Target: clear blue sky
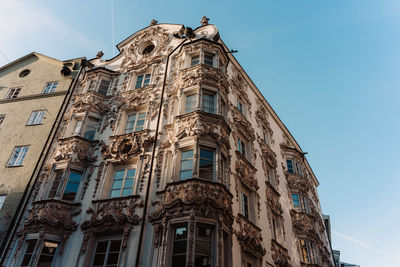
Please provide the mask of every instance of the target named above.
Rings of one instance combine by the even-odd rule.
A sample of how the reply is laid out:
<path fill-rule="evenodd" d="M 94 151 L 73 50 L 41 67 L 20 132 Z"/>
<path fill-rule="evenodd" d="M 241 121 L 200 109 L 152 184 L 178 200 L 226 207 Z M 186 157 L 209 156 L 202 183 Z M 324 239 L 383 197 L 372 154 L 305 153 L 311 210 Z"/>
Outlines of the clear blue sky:
<path fill-rule="evenodd" d="M 66 59 L 83 56 L 91 58 L 101 49 L 109 59 L 116 51 L 114 45 L 150 23 L 153 18 L 166 23 L 181 23 L 194 28 L 200 25 L 200 20 L 203 15 L 210 17 L 210 22 L 218 26 L 222 38 L 230 48 L 239 50 L 236 57 L 295 137 L 303 149 L 309 153 L 307 157 L 320 182 L 319 193 L 324 213 L 331 215 L 333 231 L 333 248 L 342 251 L 342 260 L 359 264 L 363 267 L 400 266 L 400 208 L 398 204 L 400 163 L 400 123 L 400 0 L 310 0 L 220 1 L 124 1 L 114 0 L 114 44 L 112 31 L 111 0 L 95 1 L 56 1 L 0 0 L 0 48 L 4 55 L 0 53 L 0 66 L 16 59 L 32 51 L 36 51 L 60 59 Z"/>

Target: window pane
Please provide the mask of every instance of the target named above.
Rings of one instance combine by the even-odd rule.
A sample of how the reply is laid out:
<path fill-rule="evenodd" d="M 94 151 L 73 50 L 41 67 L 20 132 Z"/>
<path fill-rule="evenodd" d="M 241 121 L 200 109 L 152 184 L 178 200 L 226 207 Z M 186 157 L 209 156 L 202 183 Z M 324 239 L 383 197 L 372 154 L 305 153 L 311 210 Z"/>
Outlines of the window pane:
<path fill-rule="evenodd" d="M 115 173 L 114 179 L 116 180 L 118 179 L 122 179 L 124 178 L 125 170 L 117 170 Z"/>
<path fill-rule="evenodd" d="M 112 189 L 120 189 L 122 186 L 123 180 L 114 180 L 112 187 Z"/>
<path fill-rule="evenodd" d="M 180 173 L 180 177 L 181 181 L 183 179 L 191 178 L 193 175 L 193 171 L 191 170 L 187 170 L 189 171 L 181 171 Z"/>
<path fill-rule="evenodd" d="M 214 114 L 215 112 L 215 107 L 214 109 L 215 103 L 214 98 L 215 100 L 215 95 L 207 94 L 204 93 L 203 95 L 202 106 L 202 110 L 206 112 Z"/>
<path fill-rule="evenodd" d="M 51 266 L 53 259 L 57 249 L 58 245 L 57 243 L 49 242 L 45 241 L 42 248 L 37 266 L 40 267 L 44 267 Z"/>
<path fill-rule="evenodd" d="M 292 199 L 294 207 L 299 207 L 300 205 L 299 200 L 299 196 L 296 194 L 292 194 Z"/>
<path fill-rule="evenodd" d="M 128 169 L 127 172 L 127 177 L 135 177 L 135 175 L 136 169 Z"/>
<path fill-rule="evenodd" d="M 294 173 L 293 162 L 292 160 L 287 160 L 287 164 L 288 172 L 290 173 Z"/>
<path fill-rule="evenodd" d="M 213 66 L 213 62 L 214 54 L 209 53 L 205 53 L 204 56 L 204 64 L 211 66 Z"/>
<path fill-rule="evenodd" d="M 191 61 L 191 66 L 193 66 L 199 64 L 199 55 L 195 55 L 197 56 L 192 56 Z"/>
<path fill-rule="evenodd" d="M 103 95 L 107 95 L 108 90 L 110 83 L 110 81 L 105 80 L 101 80 L 98 91 L 99 94 Z"/>
<path fill-rule="evenodd" d="M 128 187 L 132 187 L 134 183 L 134 179 L 130 178 L 130 179 L 127 178 L 125 182 L 124 188 L 125 186 L 125 188 Z"/>
<path fill-rule="evenodd" d="M 143 84 L 143 87 L 148 86 L 150 83 L 151 74 L 146 74 L 145 77 Z"/>
<path fill-rule="evenodd" d="M 141 75 L 137 77 L 137 81 L 135 87 L 135 89 L 142 87 L 143 75 Z"/>
<path fill-rule="evenodd" d="M 186 159 L 193 158 L 193 150 L 189 150 L 182 152 L 182 159 Z"/>
<path fill-rule="evenodd" d="M 122 194 L 122 196 L 128 196 L 132 194 L 132 188 L 124 188 Z"/>
<path fill-rule="evenodd" d="M 200 160 L 199 173 L 199 177 L 202 178 L 213 180 L 214 174 L 214 151 L 212 151 L 201 149 L 200 152 Z"/>
<path fill-rule="evenodd" d="M 196 109 L 197 99 L 197 95 L 195 94 L 190 95 L 186 96 L 186 103 L 185 112 L 188 113 L 194 111 Z"/>
<path fill-rule="evenodd" d="M 110 197 L 112 198 L 116 197 L 120 197 L 120 189 L 115 189 L 117 190 L 112 189 L 114 190 L 111 190 Z"/>

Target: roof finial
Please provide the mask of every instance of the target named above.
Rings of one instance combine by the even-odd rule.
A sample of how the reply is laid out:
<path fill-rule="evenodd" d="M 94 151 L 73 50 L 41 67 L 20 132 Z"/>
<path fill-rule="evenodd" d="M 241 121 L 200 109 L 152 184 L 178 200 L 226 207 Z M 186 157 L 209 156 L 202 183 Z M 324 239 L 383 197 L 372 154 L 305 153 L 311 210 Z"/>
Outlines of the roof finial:
<path fill-rule="evenodd" d="M 201 25 L 204 26 L 208 25 L 209 18 L 208 18 L 205 16 L 203 16 L 201 20 Z"/>
<path fill-rule="evenodd" d="M 96 53 L 96 58 L 102 58 L 104 54 L 102 51 L 98 51 L 97 55 Z"/>
<path fill-rule="evenodd" d="M 158 21 L 154 19 L 153 19 L 150 24 L 150 26 L 153 26 L 158 24 Z"/>

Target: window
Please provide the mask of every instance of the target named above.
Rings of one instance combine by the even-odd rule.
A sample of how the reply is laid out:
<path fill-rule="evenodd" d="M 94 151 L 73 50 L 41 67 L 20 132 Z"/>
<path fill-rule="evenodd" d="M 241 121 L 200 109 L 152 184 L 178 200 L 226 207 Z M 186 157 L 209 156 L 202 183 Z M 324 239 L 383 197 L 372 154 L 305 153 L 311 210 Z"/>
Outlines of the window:
<path fill-rule="evenodd" d="M 274 240 L 281 244 L 282 244 L 283 240 L 283 228 L 281 219 L 279 216 L 272 212 L 272 236 Z"/>
<path fill-rule="evenodd" d="M 196 110 L 197 106 L 197 94 L 191 94 L 186 96 L 185 111 L 185 113 L 189 113 L 195 110 Z"/>
<path fill-rule="evenodd" d="M 98 91 L 99 94 L 106 96 L 108 91 L 108 89 L 110 85 L 111 81 L 107 80 L 104 80 L 102 79 L 99 86 Z"/>
<path fill-rule="evenodd" d="M 237 107 L 241 114 L 242 113 L 244 116 L 244 109 L 243 104 L 239 99 L 237 102 Z"/>
<path fill-rule="evenodd" d="M 36 125 L 41 124 L 43 118 L 45 113 L 45 110 L 41 110 L 39 111 L 33 111 L 27 123 L 27 125 Z"/>
<path fill-rule="evenodd" d="M 73 136 L 79 136 L 82 128 L 83 122 L 82 118 L 81 120 L 78 120 L 75 125 L 74 131 L 73 132 Z"/>
<path fill-rule="evenodd" d="M 200 63 L 200 56 L 198 55 L 194 55 L 196 56 L 192 56 L 191 59 L 191 66 L 192 66 L 196 65 Z"/>
<path fill-rule="evenodd" d="M 287 164 L 287 168 L 289 173 L 296 173 L 300 175 L 301 176 L 303 176 L 302 163 L 294 160 L 295 159 L 288 159 L 286 160 Z"/>
<path fill-rule="evenodd" d="M 10 88 L 10 89 L 5 97 L 5 99 L 12 99 L 17 97 L 21 89 L 22 88 Z"/>
<path fill-rule="evenodd" d="M 28 76 L 30 74 L 30 70 L 28 69 L 26 69 L 24 70 L 19 73 L 19 77 L 22 78 Z"/>
<path fill-rule="evenodd" d="M 211 66 L 213 66 L 213 60 L 215 55 L 211 53 L 205 52 L 204 55 L 204 64 Z"/>
<path fill-rule="evenodd" d="M 223 183 L 229 188 L 229 182 L 230 184 L 229 175 L 229 164 L 227 158 L 223 155 L 221 155 L 220 164 L 221 178 Z"/>
<path fill-rule="evenodd" d="M 45 87 L 42 93 L 45 94 L 49 93 L 53 93 L 58 85 L 58 82 L 49 82 L 47 83 L 46 83 Z"/>
<path fill-rule="evenodd" d="M 175 267 L 176 266 L 180 266 L 184 267 L 186 264 L 187 244 L 188 234 L 187 227 L 185 224 L 184 226 L 180 226 L 175 228 L 174 231 L 173 243 L 172 258 L 172 262 L 171 266 Z"/>
<path fill-rule="evenodd" d="M 301 258 L 302 262 L 307 263 L 312 263 L 319 264 L 319 261 L 315 244 L 311 241 L 306 239 L 299 239 L 299 243 Z"/>
<path fill-rule="evenodd" d="M 213 253 L 214 245 L 213 247 L 214 233 L 214 226 L 206 224 L 201 223 L 197 223 L 195 230 L 195 236 L 189 237 L 188 229 L 186 224 L 181 224 L 173 228 L 173 241 L 172 248 L 171 267 L 182 267 L 186 266 L 187 249 L 188 245 L 188 240 L 194 240 L 194 267 L 211 267 L 213 263 Z"/>
<path fill-rule="evenodd" d="M 83 137 L 89 140 L 93 140 L 97 131 L 98 126 L 99 122 L 99 120 L 95 118 L 91 117 L 89 117 L 87 123 L 85 131 Z"/>
<path fill-rule="evenodd" d="M 136 86 L 135 84 L 135 89 L 136 89 L 148 86 L 150 84 L 151 74 L 144 74 L 146 75 L 141 75 L 137 77 Z"/>
<path fill-rule="evenodd" d="M 9 160 L 7 164 L 7 166 L 22 166 L 24 159 L 28 150 L 29 150 L 29 146 L 17 146 L 19 147 L 15 147 Z"/>
<path fill-rule="evenodd" d="M 200 148 L 200 156 L 199 173 L 199 177 L 205 179 L 210 180 L 214 180 L 214 175 L 215 157 L 215 152 L 207 149 Z"/>
<path fill-rule="evenodd" d="M 152 44 L 150 44 L 144 48 L 142 52 L 143 56 L 144 55 L 151 53 L 154 49 L 156 47 Z"/>
<path fill-rule="evenodd" d="M 0 115 L 0 126 L 2 124 L 5 118 L 5 115 L 1 114 L 3 115 Z"/>
<path fill-rule="evenodd" d="M 4 203 L 6 199 L 6 195 L 0 195 L 0 210 L 4 204 Z"/>
<path fill-rule="evenodd" d="M 58 197 L 63 200 L 67 201 L 74 202 L 81 182 L 83 174 L 83 172 L 75 170 L 72 170 L 69 172 L 67 181 L 64 188 L 64 184 L 62 181 L 63 175 L 64 177 L 64 172 L 61 170 L 57 170 L 49 193 L 48 198 L 53 198 Z M 57 195 L 57 192 L 60 192 L 60 195 Z"/>
<path fill-rule="evenodd" d="M 246 144 L 239 136 L 238 141 L 238 150 L 246 159 Z"/>
<path fill-rule="evenodd" d="M 137 113 L 129 115 L 127 121 L 125 129 L 125 133 L 131 133 L 136 131 L 140 131 L 144 129 L 144 128 L 146 113 L 144 112 L 140 113 Z"/>
<path fill-rule="evenodd" d="M 212 261 L 211 263 L 212 253 L 212 236 L 213 230 L 211 226 L 206 224 L 197 224 L 196 230 L 195 257 L 195 263 L 194 267 L 211 267 Z"/>
<path fill-rule="evenodd" d="M 44 240 L 42 245 L 35 239 L 31 240 L 27 240 L 26 248 L 22 262 L 20 267 L 35 266 L 52 266 L 59 244 L 52 241 Z M 37 258 L 36 256 L 37 261 L 33 256 L 35 249 L 40 250 Z"/>
<path fill-rule="evenodd" d="M 118 266 L 121 247 L 122 240 L 120 239 L 115 239 L 111 240 L 107 240 L 97 241 L 96 244 L 95 255 L 94 255 L 92 267 L 116 267 Z"/>
<path fill-rule="evenodd" d="M 135 179 L 136 169 L 134 168 L 128 168 L 124 169 L 120 169 L 114 172 L 113 183 L 111 188 L 110 197 L 112 198 L 116 197 L 120 197 L 132 195 L 134 186 L 135 184 Z"/>
<path fill-rule="evenodd" d="M 190 178 L 193 176 L 193 150 L 186 150 L 188 151 L 183 151 L 181 157 L 180 172 L 179 179 L 181 180 L 185 179 Z"/>
<path fill-rule="evenodd" d="M 270 184 L 271 184 L 275 189 L 277 185 L 276 180 L 275 172 L 274 168 L 271 167 L 267 165 L 267 179 Z"/>
<path fill-rule="evenodd" d="M 209 113 L 215 114 L 215 94 L 214 94 L 210 92 L 203 92 L 202 97 L 202 110 Z"/>
<path fill-rule="evenodd" d="M 270 139 L 270 134 L 266 132 L 264 132 L 263 135 L 263 139 L 265 143 L 269 146 L 270 146 L 270 141 L 271 137 Z"/>
<path fill-rule="evenodd" d="M 66 185 L 62 196 L 62 200 L 70 201 L 73 202 L 78 191 L 79 186 L 82 178 L 82 172 L 75 171 L 71 171 L 69 175 L 68 180 Z"/>
<path fill-rule="evenodd" d="M 241 194 L 241 214 L 247 219 L 249 219 L 249 195 L 247 193 L 243 192 Z"/>
<path fill-rule="evenodd" d="M 307 197 L 300 195 L 296 193 L 292 193 L 292 198 L 293 208 L 297 210 L 302 212 L 311 213 L 311 211 Z"/>

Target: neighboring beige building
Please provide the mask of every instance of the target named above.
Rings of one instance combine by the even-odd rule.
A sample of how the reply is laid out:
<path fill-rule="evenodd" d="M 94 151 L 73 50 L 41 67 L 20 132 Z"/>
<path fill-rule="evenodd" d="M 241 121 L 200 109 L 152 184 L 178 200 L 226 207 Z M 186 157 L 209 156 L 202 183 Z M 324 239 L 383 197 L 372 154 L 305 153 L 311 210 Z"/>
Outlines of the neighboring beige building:
<path fill-rule="evenodd" d="M 36 175 L 47 147 L 47 143 L 54 133 L 56 129 L 55 121 L 58 116 L 73 81 L 80 68 L 80 59 L 61 61 L 33 52 L 0 68 L 0 138 L 1 142 L 0 157 L 0 247 L 26 188 L 31 178 Z"/>
<path fill-rule="evenodd" d="M 334 266 L 317 193 L 318 182 L 299 145 L 220 38 L 218 29 L 204 17 L 201 22 L 202 26 L 194 30 L 175 24 L 159 24 L 155 21 L 118 44 L 120 54 L 109 60 L 103 60 L 100 52 L 79 81 L 73 97 L 67 108 L 58 136 L 37 178 L 25 213 L 18 221 L 18 228 L 8 245 L 2 262 L 4 266 L 116 266 L 171 267 L 261 267 Z"/>

